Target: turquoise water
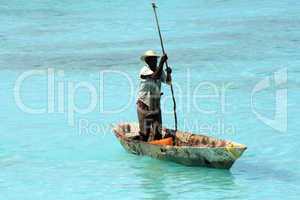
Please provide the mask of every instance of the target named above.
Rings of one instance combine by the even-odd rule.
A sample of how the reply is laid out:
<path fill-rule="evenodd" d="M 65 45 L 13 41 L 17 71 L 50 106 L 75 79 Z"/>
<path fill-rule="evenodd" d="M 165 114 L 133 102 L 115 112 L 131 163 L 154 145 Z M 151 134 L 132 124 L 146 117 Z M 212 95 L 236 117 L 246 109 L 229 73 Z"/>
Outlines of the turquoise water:
<path fill-rule="evenodd" d="M 239 0 L 192 0 L 188 1 L 168 0 L 159 2 L 159 16 L 174 76 L 174 83 L 178 106 L 179 129 L 233 140 L 247 145 L 248 149 L 229 171 L 212 169 L 187 167 L 167 162 L 132 155 L 125 152 L 111 132 L 111 125 L 119 122 L 136 121 L 134 98 L 138 83 L 137 77 L 141 64 L 138 59 L 141 53 L 148 49 L 160 50 L 157 34 L 154 24 L 150 1 L 115 1 L 19 0 L 1 0 L 0 5 L 0 151 L 0 199 L 14 200 L 19 199 L 70 199 L 80 200 L 121 198 L 126 199 L 180 199 L 184 198 L 193 199 L 298 199 L 300 194 L 299 127 L 300 110 L 297 104 L 300 99 L 299 89 L 300 43 L 300 2 L 295 0 L 274 1 L 268 0 L 243 1 Z M 172 104 L 168 87 L 163 87 L 164 126 L 173 127 Z M 251 105 L 251 95 L 256 85 L 263 80 L 269 81 L 271 85 L 254 95 L 254 109 Z M 271 119 L 276 114 L 275 105 L 283 105 L 278 114 L 280 120 L 268 125 L 265 119 Z M 18 101 L 18 94 L 23 104 L 34 109 L 43 109 L 39 115 L 24 110 Z M 281 89 L 288 92 L 275 101 L 277 92 Z M 279 80 L 286 82 L 278 86 L 273 72 L 279 73 Z M 22 82 L 22 75 L 36 72 Z M 51 84 L 52 70 L 54 74 L 53 89 Z M 216 95 L 208 98 L 198 95 Z M 92 109 L 83 112 L 90 104 Z M 72 91 L 76 85 L 82 87 Z M 287 72 L 287 81 L 283 78 Z"/>

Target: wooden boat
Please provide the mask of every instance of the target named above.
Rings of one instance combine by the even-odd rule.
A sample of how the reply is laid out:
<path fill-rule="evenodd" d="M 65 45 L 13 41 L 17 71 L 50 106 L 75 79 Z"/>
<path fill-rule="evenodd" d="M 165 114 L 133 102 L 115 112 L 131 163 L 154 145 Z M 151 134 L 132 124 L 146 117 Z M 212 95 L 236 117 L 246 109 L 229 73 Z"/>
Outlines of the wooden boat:
<path fill-rule="evenodd" d="M 171 161 L 189 166 L 198 166 L 227 169 L 230 169 L 233 164 L 243 153 L 248 148 L 244 145 L 240 144 L 231 141 L 227 141 L 203 135 L 194 134 L 178 131 L 176 132 L 170 129 L 163 129 L 163 135 L 172 135 L 174 139 L 174 145 L 162 145 L 152 144 L 136 139 L 139 131 L 138 124 L 130 123 L 118 124 L 112 129 L 122 145 L 128 152 L 139 155 L 146 155 L 158 159 Z"/>

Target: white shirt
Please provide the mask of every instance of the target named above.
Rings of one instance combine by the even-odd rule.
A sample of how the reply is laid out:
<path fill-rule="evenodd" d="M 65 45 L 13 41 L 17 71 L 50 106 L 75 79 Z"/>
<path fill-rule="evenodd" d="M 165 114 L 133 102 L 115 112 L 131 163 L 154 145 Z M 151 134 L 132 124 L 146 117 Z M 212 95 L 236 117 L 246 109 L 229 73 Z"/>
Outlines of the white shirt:
<path fill-rule="evenodd" d="M 139 75 L 140 75 L 140 82 L 138 95 L 137 99 L 141 101 L 145 104 L 151 109 L 149 110 L 155 110 L 159 108 L 160 106 L 161 86 L 161 82 L 166 83 L 166 73 L 162 70 L 161 79 L 155 79 L 157 80 L 149 78 L 143 79 L 142 80 L 141 75 L 147 76 L 150 75 L 154 73 L 150 68 L 150 67 L 146 65 L 147 66 L 142 67 L 142 68 Z"/>

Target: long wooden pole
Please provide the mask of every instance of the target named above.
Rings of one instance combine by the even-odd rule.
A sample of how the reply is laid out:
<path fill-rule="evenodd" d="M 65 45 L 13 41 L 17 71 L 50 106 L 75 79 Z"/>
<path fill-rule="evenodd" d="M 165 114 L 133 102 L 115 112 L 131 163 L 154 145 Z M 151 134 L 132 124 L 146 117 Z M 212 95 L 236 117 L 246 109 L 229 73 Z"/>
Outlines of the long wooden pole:
<path fill-rule="evenodd" d="M 152 6 L 154 11 L 156 22 L 157 27 L 160 39 L 161 46 L 163 54 L 165 54 L 165 50 L 164 46 L 161 32 L 158 20 L 158 18 L 156 10 L 157 6 L 156 7 L 155 3 L 152 3 Z M 175 131 L 177 131 L 177 120 L 176 105 L 176 101 L 175 99 L 173 87 L 172 83 L 171 82 L 170 87 L 172 96 L 173 104 L 174 117 L 175 125 Z M 168 63 L 166 60 L 166 67 L 169 68 Z"/>

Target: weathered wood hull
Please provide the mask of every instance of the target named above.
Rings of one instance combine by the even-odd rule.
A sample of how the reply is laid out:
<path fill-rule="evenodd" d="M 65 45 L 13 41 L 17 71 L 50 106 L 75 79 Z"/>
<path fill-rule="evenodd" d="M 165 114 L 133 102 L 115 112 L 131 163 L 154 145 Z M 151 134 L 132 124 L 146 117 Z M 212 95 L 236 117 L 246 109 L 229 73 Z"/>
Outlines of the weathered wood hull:
<path fill-rule="evenodd" d="M 244 145 L 228 141 L 221 140 L 214 138 L 202 135 L 197 135 L 188 133 L 176 132 L 176 142 L 174 146 L 166 146 L 149 144 L 149 143 L 133 139 L 127 136 L 138 131 L 137 125 L 131 124 L 122 124 L 115 127 L 114 130 L 116 136 L 119 140 L 122 145 L 128 152 L 139 155 L 146 155 L 158 159 L 171 161 L 189 166 L 199 166 L 217 168 L 226 169 L 230 169 L 233 164 L 243 153 L 247 147 Z M 171 131 L 173 130 L 165 129 L 165 131 Z"/>

